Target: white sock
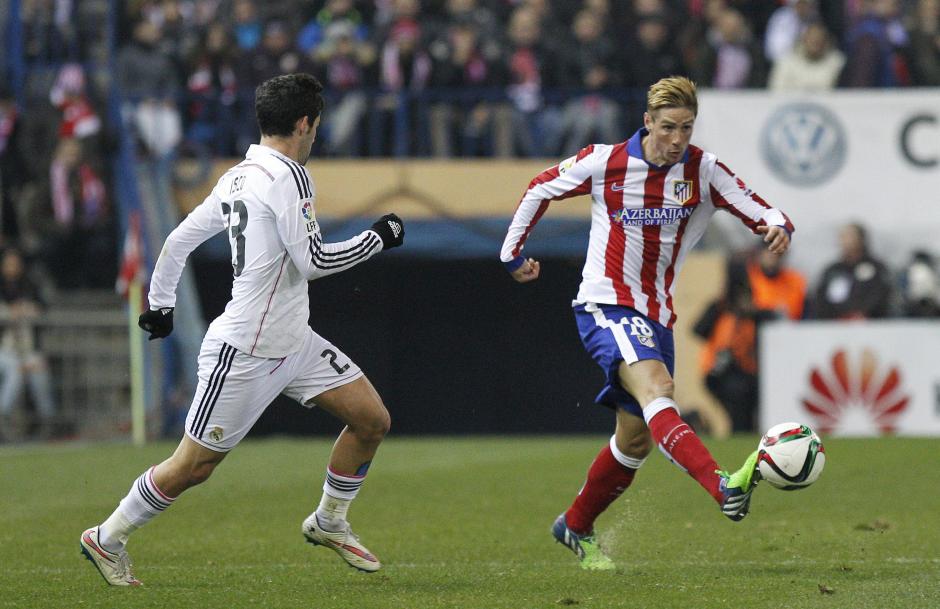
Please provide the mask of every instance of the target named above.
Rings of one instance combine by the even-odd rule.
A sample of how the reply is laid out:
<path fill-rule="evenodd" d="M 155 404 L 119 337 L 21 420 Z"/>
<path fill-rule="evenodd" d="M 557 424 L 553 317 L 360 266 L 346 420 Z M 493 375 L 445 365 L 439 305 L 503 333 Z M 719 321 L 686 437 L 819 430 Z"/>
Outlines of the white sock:
<path fill-rule="evenodd" d="M 323 494 L 316 513 L 320 526 L 326 531 L 340 531 L 344 529 L 346 524 L 346 516 L 350 503 L 357 495 L 366 475 L 347 475 L 338 473 L 328 467 L 325 481 L 323 487 Z"/>
<path fill-rule="evenodd" d="M 320 503 L 316 511 L 316 515 L 320 525 L 324 530 L 331 531 L 341 531 L 345 526 L 346 520 L 346 516 L 351 500 L 336 498 L 324 492 L 321 498 Z"/>
<path fill-rule="evenodd" d="M 135 480 L 129 492 L 121 501 L 117 508 L 99 527 L 99 541 L 106 550 L 117 553 L 123 550 L 130 533 L 144 525 L 171 505 L 175 498 L 170 498 L 159 489 L 154 482 L 152 476 L 154 467 L 152 467 Z"/>

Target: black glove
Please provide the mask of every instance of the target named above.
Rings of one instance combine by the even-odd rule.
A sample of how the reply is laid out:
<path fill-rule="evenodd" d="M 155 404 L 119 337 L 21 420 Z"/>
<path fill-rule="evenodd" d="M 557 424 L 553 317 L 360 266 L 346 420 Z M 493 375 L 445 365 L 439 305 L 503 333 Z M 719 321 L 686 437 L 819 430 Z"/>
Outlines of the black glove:
<path fill-rule="evenodd" d="M 165 307 L 155 310 L 151 309 L 139 315 L 138 326 L 150 334 L 149 340 L 166 337 L 173 331 L 173 314 L 174 308 L 170 307 Z"/>
<path fill-rule="evenodd" d="M 403 245 L 404 235 L 404 225 L 402 219 L 393 213 L 384 215 L 372 225 L 372 230 L 378 234 L 383 243 L 383 249 L 389 249 Z"/>

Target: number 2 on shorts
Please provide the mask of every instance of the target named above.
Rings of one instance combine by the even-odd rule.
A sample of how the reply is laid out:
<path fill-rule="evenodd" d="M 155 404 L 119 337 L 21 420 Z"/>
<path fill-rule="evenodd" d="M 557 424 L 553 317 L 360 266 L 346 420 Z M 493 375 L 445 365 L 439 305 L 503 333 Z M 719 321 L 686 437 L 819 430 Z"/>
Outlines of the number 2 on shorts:
<path fill-rule="evenodd" d="M 343 366 L 340 366 L 336 363 L 337 353 L 330 349 L 326 349 L 321 353 L 321 357 L 328 358 L 330 364 L 337 373 L 341 374 L 349 369 L 349 363 L 344 364 Z"/>

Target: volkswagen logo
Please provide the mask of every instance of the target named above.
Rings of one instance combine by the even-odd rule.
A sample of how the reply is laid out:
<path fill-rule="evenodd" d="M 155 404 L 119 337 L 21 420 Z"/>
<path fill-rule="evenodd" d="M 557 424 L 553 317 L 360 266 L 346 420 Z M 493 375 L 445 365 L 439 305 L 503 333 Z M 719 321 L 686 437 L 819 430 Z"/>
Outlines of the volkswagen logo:
<path fill-rule="evenodd" d="M 762 135 L 762 149 L 764 158 L 773 173 L 782 180 L 794 186 L 807 187 L 823 184 L 831 179 L 841 170 L 846 158 L 846 142 L 845 131 L 836 115 L 824 107 L 814 103 L 796 103 L 784 106 L 772 114 L 765 124 Z"/>

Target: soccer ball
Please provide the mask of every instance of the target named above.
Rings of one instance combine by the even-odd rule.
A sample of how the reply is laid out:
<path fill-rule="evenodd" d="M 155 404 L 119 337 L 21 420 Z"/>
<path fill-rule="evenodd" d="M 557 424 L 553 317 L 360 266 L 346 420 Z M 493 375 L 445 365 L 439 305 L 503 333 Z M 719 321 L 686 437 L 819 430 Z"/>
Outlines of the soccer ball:
<path fill-rule="evenodd" d="M 797 490 L 807 487 L 818 479 L 824 467 L 826 459 L 823 445 L 818 435 L 807 426 L 793 421 L 772 426 L 762 438 L 759 445 L 758 470 L 762 478 L 774 487 L 784 490 Z"/>

